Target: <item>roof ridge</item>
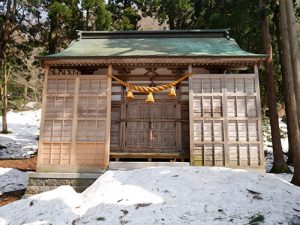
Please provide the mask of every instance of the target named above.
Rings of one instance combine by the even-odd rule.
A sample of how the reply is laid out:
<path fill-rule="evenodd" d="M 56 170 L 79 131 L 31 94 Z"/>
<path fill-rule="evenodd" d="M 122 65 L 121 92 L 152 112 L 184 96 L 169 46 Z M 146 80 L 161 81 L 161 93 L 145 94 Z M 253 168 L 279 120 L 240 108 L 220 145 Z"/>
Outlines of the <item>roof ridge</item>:
<path fill-rule="evenodd" d="M 161 30 L 141 31 L 137 30 L 121 31 L 88 31 L 78 30 L 77 32 L 80 39 L 101 39 L 106 38 L 104 39 L 111 38 L 173 38 L 171 37 L 178 38 L 196 38 L 194 37 L 201 38 L 225 38 L 230 39 L 230 28 L 227 29 L 209 29 L 187 30 Z"/>

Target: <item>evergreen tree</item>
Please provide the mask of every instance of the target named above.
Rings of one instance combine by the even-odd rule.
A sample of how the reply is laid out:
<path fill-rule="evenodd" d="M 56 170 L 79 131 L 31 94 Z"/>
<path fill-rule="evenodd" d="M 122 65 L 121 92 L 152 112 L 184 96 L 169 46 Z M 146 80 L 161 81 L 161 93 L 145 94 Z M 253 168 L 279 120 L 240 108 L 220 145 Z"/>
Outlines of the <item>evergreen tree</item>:
<path fill-rule="evenodd" d="M 106 8 L 106 6 L 104 2 L 104 0 L 82 0 L 81 5 L 82 3 L 82 8 L 85 13 L 84 24 L 86 25 L 84 26 L 85 30 L 109 30 L 111 26 L 111 17 L 109 13 Z"/>
<path fill-rule="evenodd" d="M 274 159 L 273 166 L 271 172 L 278 173 L 286 173 L 290 171 L 286 162 L 285 163 L 284 155 L 282 149 L 281 142 L 281 138 L 278 119 L 277 104 L 273 104 L 277 102 L 276 97 L 276 88 L 274 75 L 273 62 L 273 52 L 272 45 L 269 28 L 269 24 L 267 12 L 266 7 L 264 0 L 259 0 L 259 6 L 261 13 L 261 19 L 262 41 L 265 53 L 269 55 L 265 63 L 265 71 L 267 102 L 268 102 L 269 114 L 271 130 L 272 138 L 273 153 Z"/>
<path fill-rule="evenodd" d="M 282 39 L 283 49 L 283 54 L 285 58 L 285 63 L 283 66 L 287 67 L 287 65 L 291 67 L 285 69 L 291 69 L 291 71 L 286 74 L 286 82 L 288 86 L 291 98 L 289 102 L 288 106 L 290 110 L 288 114 L 293 121 L 294 137 L 291 141 L 299 146 L 295 147 L 297 148 L 293 148 L 294 174 L 291 182 L 296 185 L 300 187 L 300 147 L 299 149 L 300 141 L 300 118 L 299 114 L 300 102 L 297 100 L 300 100 L 300 89 L 299 91 L 300 83 L 300 56 L 298 38 L 297 33 L 297 29 L 295 21 L 295 14 L 294 7 L 292 2 L 288 0 L 279 0 L 280 10 L 281 32 Z"/>
<path fill-rule="evenodd" d="M 191 0 L 145 0 L 143 9 L 146 10 L 147 15 L 151 16 L 157 19 L 161 24 L 166 23 L 169 25 L 169 30 L 184 29 L 189 29 L 193 27 L 193 20 L 194 10 L 193 5 Z"/>
<path fill-rule="evenodd" d="M 8 133 L 7 119 L 6 116 L 8 110 L 9 104 L 8 98 L 9 92 L 8 88 L 13 79 L 15 74 L 19 71 L 26 70 L 25 62 L 27 58 L 29 58 L 36 43 L 35 37 L 37 29 L 37 19 L 36 21 L 38 2 L 31 0 L 17 1 L 19 0 L 7 0 L 7 1 L 0 3 L 0 54 L 0 91 L 2 115 L 2 133 Z"/>
<path fill-rule="evenodd" d="M 79 0 L 58 0 L 42 0 L 41 6 L 39 9 L 40 13 L 41 39 L 41 44 L 43 45 L 47 43 L 46 53 L 51 54 L 55 53 L 64 48 L 68 45 L 70 41 L 76 38 L 76 30 L 81 30 L 84 28 L 82 24 L 83 19 L 82 13 L 78 7 L 79 3 Z M 46 15 L 45 19 L 42 18 Z"/>
<path fill-rule="evenodd" d="M 139 28 L 138 23 L 141 19 L 142 18 L 140 14 L 141 14 L 138 8 L 143 6 L 143 4 L 142 0 L 109 0 L 108 3 L 108 9 L 110 12 L 112 16 L 112 26 L 114 30 L 136 30 Z"/>

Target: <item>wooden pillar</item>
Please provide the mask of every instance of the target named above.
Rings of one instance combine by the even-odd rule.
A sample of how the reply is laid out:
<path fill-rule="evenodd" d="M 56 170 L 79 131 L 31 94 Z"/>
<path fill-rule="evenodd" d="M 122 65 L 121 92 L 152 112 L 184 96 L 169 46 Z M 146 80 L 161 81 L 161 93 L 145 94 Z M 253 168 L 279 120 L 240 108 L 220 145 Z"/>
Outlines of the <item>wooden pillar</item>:
<path fill-rule="evenodd" d="M 44 73 L 44 83 L 42 97 L 42 102 L 41 119 L 39 135 L 38 155 L 37 163 L 37 167 L 39 167 L 42 163 L 43 144 L 44 136 L 44 132 L 45 114 L 46 109 L 47 93 L 47 86 L 49 70 L 50 67 L 47 63 L 44 68 L 45 72 Z"/>
<path fill-rule="evenodd" d="M 189 112 L 189 122 L 190 140 L 190 163 L 193 167 L 194 165 L 194 124 L 193 107 L 193 93 L 192 80 L 192 76 L 189 76 Z M 191 73 L 192 73 L 192 67 L 191 63 L 188 67 L 188 72 Z"/>
<path fill-rule="evenodd" d="M 75 79 L 75 88 L 73 104 L 73 111 L 72 130 L 71 146 L 70 159 L 70 165 L 76 165 L 76 148 L 77 142 L 76 138 L 77 134 L 78 116 L 78 111 L 79 93 L 80 83 L 80 79 L 81 78 L 77 77 Z"/>
<path fill-rule="evenodd" d="M 121 105 L 120 124 L 120 149 L 121 151 L 125 151 L 126 132 L 126 106 L 127 98 L 125 97 L 126 95 L 126 86 L 125 88 L 122 84 L 121 88 L 122 88 Z"/>
<path fill-rule="evenodd" d="M 176 129 L 176 150 L 180 152 L 181 153 L 183 152 L 182 145 L 182 126 L 181 117 L 182 119 L 181 110 L 181 85 L 179 85 L 178 88 L 176 99 Z"/>
<path fill-rule="evenodd" d="M 111 77 L 112 73 L 112 64 L 109 64 L 108 68 L 107 85 L 107 107 L 106 122 L 105 141 L 105 146 L 104 163 L 105 167 L 108 167 L 109 165 L 110 153 L 110 136 L 111 118 L 111 101 L 112 101 L 111 97 L 112 81 Z"/>
<path fill-rule="evenodd" d="M 264 155 L 263 142 L 262 125 L 262 120 L 261 105 L 260 92 L 259 79 L 259 75 L 258 66 L 256 65 L 254 65 L 255 77 L 255 85 L 257 96 L 257 103 L 256 101 L 257 107 L 258 125 L 259 144 L 259 165 L 262 167 L 266 166 L 265 165 Z"/>
<path fill-rule="evenodd" d="M 227 94 L 227 89 L 226 78 L 227 77 L 223 76 L 222 81 L 222 116 L 224 119 L 224 124 L 223 122 L 224 130 L 223 134 L 224 142 L 224 166 L 228 167 L 229 165 L 230 167 L 230 157 L 229 148 L 228 141 L 229 143 L 228 124 L 228 108 L 227 101 L 228 103 Z"/>

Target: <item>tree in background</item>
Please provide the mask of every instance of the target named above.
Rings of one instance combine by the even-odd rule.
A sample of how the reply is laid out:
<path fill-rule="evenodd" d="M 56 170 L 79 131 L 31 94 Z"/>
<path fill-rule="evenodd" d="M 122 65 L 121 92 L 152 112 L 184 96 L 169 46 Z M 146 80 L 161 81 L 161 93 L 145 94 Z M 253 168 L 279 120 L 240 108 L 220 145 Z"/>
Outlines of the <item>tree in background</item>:
<path fill-rule="evenodd" d="M 294 174 L 291 182 L 296 185 L 300 186 L 300 145 L 299 106 L 299 102 L 296 100 L 300 98 L 299 88 L 300 86 L 300 59 L 299 48 L 296 23 L 295 22 L 295 12 L 292 1 L 280 0 L 279 2 L 280 10 L 279 8 L 280 18 L 280 28 L 282 48 L 283 62 L 285 73 L 285 84 L 288 89 L 288 100 L 286 103 L 288 110 L 288 114 L 291 126 L 290 129 L 293 129 L 290 141 L 296 145 L 293 149 L 294 169 Z"/>
<path fill-rule="evenodd" d="M 284 94 L 284 100 L 286 117 L 287 127 L 288 138 L 289 142 L 288 151 L 288 159 L 287 161 L 288 165 L 293 165 L 293 148 L 298 148 L 297 140 L 295 140 L 295 137 L 298 138 L 296 132 L 298 131 L 293 126 L 297 123 L 296 119 L 293 115 L 293 110 L 291 107 L 295 106 L 295 97 L 294 92 L 290 92 L 289 89 L 293 89 L 293 83 L 289 83 L 288 80 L 292 75 L 292 71 L 290 55 L 288 54 L 290 46 L 282 42 L 281 27 L 280 22 L 286 25 L 286 21 L 280 21 L 279 6 L 278 1 L 274 0 L 273 5 L 273 9 L 274 17 L 273 17 L 276 33 L 276 40 L 278 48 L 279 57 L 280 63 L 280 70 L 282 77 L 282 90 Z M 286 31 L 283 35 L 288 35 Z"/>
<path fill-rule="evenodd" d="M 256 52 L 258 53 L 262 51 L 261 34 L 260 25 L 260 14 L 259 10 L 255 1 L 242 0 L 237 1 L 227 0 L 220 1 L 216 0 L 194 0 L 193 29 L 210 29 L 231 28 L 231 34 L 239 44 L 242 48 L 252 52 Z"/>
<path fill-rule="evenodd" d="M 193 19 L 194 11 L 192 1 L 188 0 L 153 0 L 150 8 L 152 10 L 154 17 L 158 19 L 158 20 L 161 24 L 165 22 L 169 25 L 169 29 L 171 30 L 178 29 L 189 29 L 193 28 Z"/>
<path fill-rule="evenodd" d="M 109 0 L 108 3 L 108 9 L 111 14 L 112 18 L 112 28 L 115 30 L 136 30 L 139 28 L 138 23 L 141 19 L 141 13 L 139 10 L 143 5 L 143 0 Z"/>
<path fill-rule="evenodd" d="M 20 1 L 16 0 L 7 0 L 7 1 L 0 3 L 0 28 L 1 26 L 0 35 L 0 90 L 2 114 L 2 133 L 8 133 L 7 120 L 6 115 L 8 110 L 9 104 L 8 98 L 9 94 L 8 88 L 15 74 L 24 69 L 24 62 L 32 53 L 32 51 L 36 43 L 35 37 L 37 20 L 35 20 L 37 13 L 37 2 L 29 0 Z"/>
<path fill-rule="evenodd" d="M 297 115 L 298 119 L 298 125 L 300 128 L 300 74 L 300 60 L 299 43 L 299 39 L 297 31 L 298 28 L 296 23 L 294 6 L 292 1 L 285 1 L 286 15 L 287 21 L 287 25 L 289 37 L 289 42 L 291 47 L 290 50 L 291 57 L 292 63 L 293 78 L 294 86 L 294 90 L 296 98 Z"/>
<path fill-rule="evenodd" d="M 45 49 L 48 54 L 52 54 L 57 52 L 68 45 L 70 41 L 76 38 L 76 30 L 83 29 L 82 18 L 82 14 L 78 8 L 79 0 L 75 0 L 67 1 L 62 0 L 58 1 L 54 0 L 42 0 L 41 8 L 40 6 L 39 10 L 40 32 L 40 40 L 41 45 L 45 45 L 47 42 L 47 48 Z"/>
<path fill-rule="evenodd" d="M 103 0 L 42 0 L 41 6 L 39 9 L 40 14 L 39 15 L 41 31 L 41 44 L 47 43 L 48 48 L 46 49 L 45 53 L 52 54 L 66 48 L 71 41 L 77 38 L 77 30 L 109 30 L 111 26 L 111 17 L 109 13 L 106 9 L 106 6 Z"/>
<path fill-rule="evenodd" d="M 111 17 L 109 12 L 107 11 L 106 6 L 104 0 L 82 0 L 81 5 L 82 9 L 85 13 L 85 15 L 83 19 L 85 24 L 84 29 L 87 30 L 109 30 L 111 26 Z"/>
<path fill-rule="evenodd" d="M 281 138 L 278 119 L 277 103 L 276 96 L 276 86 L 274 77 L 273 62 L 273 54 L 272 45 L 269 28 L 269 23 L 268 19 L 267 10 L 264 0 L 259 0 L 259 8 L 261 12 L 261 20 L 262 40 L 264 51 L 269 56 L 265 62 L 265 71 L 267 102 L 268 102 L 269 114 L 271 130 L 272 138 L 273 153 L 274 159 L 273 166 L 270 172 L 277 173 L 285 173 L 289 172 L 289 168 L 284 158 L 284 155 L 282 149 L 281 142 Z"/>

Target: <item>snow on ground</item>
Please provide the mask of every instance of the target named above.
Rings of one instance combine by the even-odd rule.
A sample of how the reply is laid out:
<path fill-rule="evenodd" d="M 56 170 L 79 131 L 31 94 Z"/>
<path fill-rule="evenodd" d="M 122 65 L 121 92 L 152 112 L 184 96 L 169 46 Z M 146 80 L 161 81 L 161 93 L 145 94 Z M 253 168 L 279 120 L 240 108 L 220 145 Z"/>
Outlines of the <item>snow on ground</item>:
<path fill-rule="evenodd" d="M 279 120 L 279 125 L 281 132 L 283 136 L 281 139 L 282 147 L 283 150 L 286 154 L 288 151 L 289 146 L 288 142 L 287 131 L 287 126 L 285 122 L 280 119 Z M 268 124 L 268 128 L 264 130 L 264 135 L 263 133 L 264 139 L 264 147 L 265 151 L 269 152 L 273 152 L 272 146 L 271 135 L 271 129 L 269 125 Z"/>
<path fill-rule="evenodd" d="M 8 168 L 1 168 L 0 166 L 0 195 L 1 195 L 6 192 L 15 191 L 25 189 L 27 188 L 28 180 L 28 172 L 23 172 L 16 169 Z"/>
<path fill-rule="evenodd" d="M 191 167 L 178 168 L 160 167 L 126 171 L 108 171 L 102 176 L 88 189 L 83 194 L 78 194 L 70 186 L 62 186 L 55 190 L 18 201 L 0 208 L 0 224 L 98 224 L 193 224 L 246 224 L 255 219 L 264 220 L 265 224 L 288 224 L 293 218 L 294 224 L 300 224 L 300 189 L 290 184 L 292 174 L 283 174 L 275 175 L 223 168 Z M 28 158 L 37 151 L 37 138 L 40 121 L 40 110 L 36 111 L 14 112 L 8 112 L 8 123 L 10 134 L 0 134 L 0 158 Z M 14 169 L 0 168 L 0 195 L 5 192 L 23 189 L 27 186 L 28 174 Z M 272 155 L 272 144 L 268 139 L 269 134 L 265 133 L 266 167 L 268 172 L 271 168 L 273 160 Z M 282 141 L 284 151 L 288 151 L 288 140 L 285 136 Z M 280 120 L 280 128 L 286 133 L 286 124 Z"/>
<path fill-rule="evenodd" d="M 0 159 L 10 159 L 25 158 L 29 158 L 36 153 L 38 144 L 37 137 L 40 124 L 40 120 L 41 110 L 34 111 L 30 111 L 16 112 L 10 111 L 7 115 L 8 125 L 8 129 L 13 133 L 5 134 L 0 134 Z M 2 126 L 2 117 L 0 117 L 0 126 Z"/>
<path fill-rule="evenodd" d="M 7 224 L 14 225 L 27 224 L 42 225 L 56 225 L 71 224 L 71 222 L 79 217 L 78 209 L 82 204 L 81 196 L 73 190 L 73 188 L 69 186 L 62 186 L 54 190 L 34 196 L 28 199 L 23 199 L 12 203 L 2 207 L 0 207 L 0 224 L 3 225 Z"/>
<path fill-rule="evenodd" d="M 173 225 L 190 224 L 194 225 L 203 224 L 247 224 L 256 220 L 262 221 L 266 224 L 289 224 L 291 220 L 300 222 L 300 188 L 293 185 L 273 175 L 250 171 L 211 167 L 158 167 L 124 171 L 108 171 L 97 180 L 94 184 L 81 194 L 76 193 L 70 186 L 62 186 L 55 190 L 37 195 L 27 199 L 20 200 L 0 208 L 0 224 L 51 224 L 55 225 L 66 224 L 120 224 L 137 225 L 164 224 Z"/>
<path fill-rule="evenodd" d="M 263 136 L 264 140 L 265 161 L 266 165 L 266 171 L 269 172 L 271 171 L 274 159 L 273 156 L 273 150 L 272 146 L 271 135 L 270 126 L 268 126 L 268 127 L 264 132 Z M 287 127 L 286 123 L 281 120 L 283 119 L 279 119 L 279 125 L 282 135 L 281 141 L 282 145 L 283 152 L 287 154 L 289 147 L 288 139 L 287 134 Z M 291 166 L 291 170 L 293 171 L 293 169 Z M 287 156 L 285 156 L 286 158 L 287 161 Z"/>

